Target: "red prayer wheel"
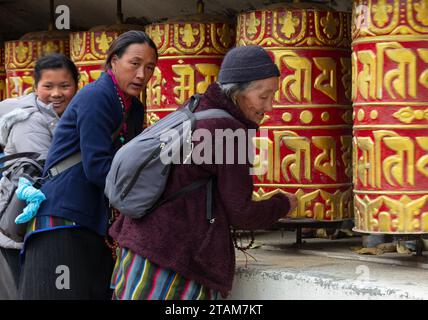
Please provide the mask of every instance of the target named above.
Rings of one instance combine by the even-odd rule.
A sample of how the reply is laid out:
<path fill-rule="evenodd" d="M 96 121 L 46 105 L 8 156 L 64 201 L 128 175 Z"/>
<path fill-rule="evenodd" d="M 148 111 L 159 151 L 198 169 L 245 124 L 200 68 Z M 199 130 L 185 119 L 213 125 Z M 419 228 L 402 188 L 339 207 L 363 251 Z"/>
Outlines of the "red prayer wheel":
<path fill-rule="evenodd" d="M 363 233 L 404 235 L 428 233 L 428 19 L 426 1 L 389 0 L 381 1 L 364 0 L 354 2 L 352 28 L 352 52 L 354 118 L 353 165 L 354 195 L 356 230 Z"/>
<path fill-rule="evenodd" d="M 37 32 L 26 34 L 19 40 L 5 42 L 5 48 L 6 52 L 5 59 L 6 68 L 7 98 L 25 95 L 33 91 L 33 86 L 34 82 L 33 75 L 33 71 L 36 61 L 43 56 L 52 53 L 62 53 L 69 56 L 69 48 L 68 33 L 57 31 L 49 31 L 45 32 Z"/>
<path fill-rule="evenodd" d="M 283 191 L 297 194 L 298 206 L 289 216 L 293 218 L 303 218 L 327 221 L 339 221 L 353 217 L 352 207 L 351 158 L 352 128 L 351 82 L 350 14 L 331 10 L 326 7 L 300 4 L 270 6 L 263 9 L 243 13 L 238 16 L 237 37 L 237 45 L 260 45 L 267 50 L 281 71 L 279 87 L 274 99 L 273 111 L 264 116 L 260 129 L 268 133 L 254 138 L 256 150 L 256 163 L 265 169 L 265 173 L 254 177 L 254 200 L 261 200 Z"/>
<path fill-rule="evenodd" d="M 6 99 L 6 79 L 5 60 L 5 53 L 4 44 L 1 44 L 0 49 L 0 101 Z"/>
<path fill-rule="evenodd" d="M 226 52 L 234 46 L 235 32 L 234 25 L 222 17 L 209 16 L 201 13 L 171 20 L 164 23 L 158 23 L 147 26 L 146 31 L 157 46 L 159 57 L 158 63 L 153 76 L 148 85 L 147 92 L 147 119 L 149 126 L 176 109 L 195 93 L 204 93 L 209 85 L 217 79 L 222 60 Z"/>

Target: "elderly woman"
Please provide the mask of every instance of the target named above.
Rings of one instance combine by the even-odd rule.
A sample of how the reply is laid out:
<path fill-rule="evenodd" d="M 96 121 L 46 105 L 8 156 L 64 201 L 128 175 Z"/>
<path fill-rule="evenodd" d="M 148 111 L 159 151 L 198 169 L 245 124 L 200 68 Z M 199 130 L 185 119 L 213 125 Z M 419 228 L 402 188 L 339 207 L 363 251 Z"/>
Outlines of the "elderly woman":
<path fill-rule="evenodd" d="M 112 286 L 114 290 L 114 299 L 216 299 L 219 293 L 226 296 L 231 289 L 235 268 L 235 255 L 230 227 L 253 230 L 268 227 L 295 207 L 296 201 L 294 195 L 276 194 L 266 201 L 252 202 L 253 183 L 248 161 L 244 164 L 178 164 L 173 166 L 165 191 L 159 201 L 189 185 L 194 181 L 214 176 L 216 182 L 213 194 L 214 203 L 213 214 L 215 221 L 211 224 L 205 218 L 206 198 L 206 188 L 202 187 L 165 203 L 143 218 L 137 219 L 122 216 L 115 222 L 110 230 L 110 234 L 119 244 L 118 256 L 112 279 Z M 221 67 L 218 82 L 210 86 L 200 100 L 196 112 L 218 107 L 229 113 L 233 118 L 209 119 L 197 121 L 196 129 L 208 129 L 214 137 L 215 129 L 249 130 L 257 129 L 266 112 L 272 111 L 273 98 L 279 83 L 279 70 L 264 49 L 256 46 L 234 48 L 225 57 Z M 239 148 L 235 145 L 235 154 Z"/>
<path fill-rule="evenodd" d="M 105 241 L 109 218 L 108 205 L 103 193 L 106 176 L 109 170 L 115 151 L 124 143 L 141 132 L 143 126 L 144 112 L 143 105 L 137 99 L 151 77 L 157 62 L 157 52 L 155 44 L 143 31 L 129 31 L 118 37 L 110 46 L 106 62 L 106 72 L 96 81 L 86 86 L 74 97 L 58 125 L 46 160 L 45 169 L 46 180 L 40 189 L 46 197 L 34 219 L 29 223 L 30 227 L 25 242 L 25 259 L 19 291 L 20 297 L 24 299 L 111 299 L 109 284 L 114 262 Z"/>

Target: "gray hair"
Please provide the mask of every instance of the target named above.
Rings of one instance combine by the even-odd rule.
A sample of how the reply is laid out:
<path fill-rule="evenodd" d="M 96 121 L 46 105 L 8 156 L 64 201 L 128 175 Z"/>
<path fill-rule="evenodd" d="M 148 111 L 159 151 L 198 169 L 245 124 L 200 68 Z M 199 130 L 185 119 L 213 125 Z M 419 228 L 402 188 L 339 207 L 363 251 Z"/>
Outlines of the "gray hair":
<path fill-rule="evenodd" d="M 237 94 L 244 91 L 251 85 L 252 81 L 248 81 L 250 82 L 229 83 L 224 84 L 218 83 L 219 86 L 222 93 L 224 94 L 233 101 L 235 101 L 234 99 Z"/>

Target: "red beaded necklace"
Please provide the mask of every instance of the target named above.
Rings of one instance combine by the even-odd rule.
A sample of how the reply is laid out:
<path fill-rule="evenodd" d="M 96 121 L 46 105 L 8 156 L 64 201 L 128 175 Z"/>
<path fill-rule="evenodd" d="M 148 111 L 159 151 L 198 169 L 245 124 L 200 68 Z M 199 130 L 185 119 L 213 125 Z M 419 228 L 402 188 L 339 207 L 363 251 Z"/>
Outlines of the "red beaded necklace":
<path fill-rule="evenodd" d="M 122 145 L 124 145 L 126 141 L 126 134 L 128 130 L 127 124 L 126 121 L 128 112 L 130 107 L 132 103 L 132 97 L 127 95 L 121 90 L 119 86 L 116 78 L 114 74 L 110 68 L 107 72 L 111 77 L 122 108 L 123 116 L 125 120 L 123 123 L 122 127 L 118 135 L 119 141 L 120 141 Z"/>

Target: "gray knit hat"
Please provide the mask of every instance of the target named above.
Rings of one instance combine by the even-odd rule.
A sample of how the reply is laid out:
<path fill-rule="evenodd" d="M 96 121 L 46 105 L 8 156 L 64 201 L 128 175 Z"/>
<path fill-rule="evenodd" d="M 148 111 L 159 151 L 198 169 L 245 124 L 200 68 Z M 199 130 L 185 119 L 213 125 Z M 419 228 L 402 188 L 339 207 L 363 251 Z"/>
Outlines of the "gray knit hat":
<path fill-rule="evenodd" d="M 268 78 L 281 75 L 278 68 L 274 63 L 266 51 L 260 46 L 244 46 L 231 49 L 225 56 L 220 69 L 218 80 L 220 84 L 246 82 Z"/>

